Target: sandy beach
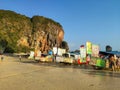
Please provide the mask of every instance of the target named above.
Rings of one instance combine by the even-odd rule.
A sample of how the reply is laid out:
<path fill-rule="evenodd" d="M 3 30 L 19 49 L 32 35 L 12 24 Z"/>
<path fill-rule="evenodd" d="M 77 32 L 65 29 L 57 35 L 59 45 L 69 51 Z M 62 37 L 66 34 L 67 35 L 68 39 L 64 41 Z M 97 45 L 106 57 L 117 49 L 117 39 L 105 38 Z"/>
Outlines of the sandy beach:
<path fill-rule="evenodd" d="M 101 71 L 97 71 L 89 69 L 84 69 L 65 67 L 67 68 L 61 67 L 57 67 L 53 65 L 48 65 L 50 66 L 37 64 L 30 63 L 26 63 L 24 62 L 28 60 L 26 59 L 21 59 L 24 61 L 22 62 L 21 63 L 17 57 L 5 56 L 3 61 L 0 61 L 0 90 L 109 90 L 119 90 L 120 86 L 119 84 L 120 79 L 119 74 L 120 76 L 120 73 L 107 72 Z"/>

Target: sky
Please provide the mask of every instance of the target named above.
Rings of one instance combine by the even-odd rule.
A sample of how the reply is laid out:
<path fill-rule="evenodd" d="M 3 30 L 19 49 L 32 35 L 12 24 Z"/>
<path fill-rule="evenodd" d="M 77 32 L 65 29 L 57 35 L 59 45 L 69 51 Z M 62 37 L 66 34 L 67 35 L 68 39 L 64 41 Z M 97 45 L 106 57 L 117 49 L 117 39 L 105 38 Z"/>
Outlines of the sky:
<path fill-rule="evenodd" d="M 0 0 L 0 9 L 15 11 L 15 12 L 31 17 L 35 15 L 44 16 L 52 19 L 61 24 L 63 28 L 65 33 L 64 38 L 65 41 L 67 41 L 69 46 L 70 50 L 74 50 L 79 49 L 80 45 L 85 45 L 86 42 L 89 41 L 93 43 L 93 44 L 97 44 L 99 45 L 101 50 L 105 50 L 106 45 L 110 45 L 111 46 L 113 50 L 117 50 L 120 51 L 120 38 L 119 40 L 120 34 L 120 0 Z"/>

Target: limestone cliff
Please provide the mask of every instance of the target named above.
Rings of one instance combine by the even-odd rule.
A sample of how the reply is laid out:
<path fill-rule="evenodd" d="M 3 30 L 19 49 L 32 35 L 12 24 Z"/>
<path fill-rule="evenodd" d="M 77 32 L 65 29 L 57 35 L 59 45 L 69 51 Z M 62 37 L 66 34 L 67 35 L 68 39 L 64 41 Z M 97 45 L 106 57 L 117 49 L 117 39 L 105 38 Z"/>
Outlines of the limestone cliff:
<path fill-rule="evenodd" d="M 52 47 L 57 46 L 59 47 L 61 44 L 63 40 L 64 36 L 64 31 L 62 27 L 59 23 L 56 22 L 51 19 L 41 16 L 34 16 L 31 18 L 27 17 L 23 15 L 21 15 L 11 11 L 1 10 L 0 11 L 0 46 L 4 47 L 6 52 L 11 52 L 9 51 L 16 52 L 22 52 L 22 51 L 26 52 L 30 50 L 31 49 L 40 50 L 45 53 L 50 49 L 52 49 Z"/>

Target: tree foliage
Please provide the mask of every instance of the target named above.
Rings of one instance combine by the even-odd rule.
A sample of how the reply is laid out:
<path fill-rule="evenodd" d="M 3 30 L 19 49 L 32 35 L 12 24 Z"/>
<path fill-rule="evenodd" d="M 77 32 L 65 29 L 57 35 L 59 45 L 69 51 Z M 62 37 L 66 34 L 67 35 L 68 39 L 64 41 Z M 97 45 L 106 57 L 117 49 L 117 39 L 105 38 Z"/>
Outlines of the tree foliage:
<path fill-rule="evenodd" d="M 109 45 L 107 45 L 106 48 L 106 52 L 111 52 L 112 51 L 112 47 Z"/>
<path fill-rule="evenodd" d="M 66 49 L 68 52 L 69 48 L 68 43 L 66 41 L 62 41 L 61 46 L 61 48 Z"/>
<path fill-rule="evenodd" d="M 31 19 L 31 20 L 33 24 L 33 32 L 39 31 L 43 31 L 42 30 L 46 32 L 48 32 L 49 31 L 51 26 L 53 25 L 51 24 L 58 26 L 58 27 L 62 27 L 59 23 L 52 20 L 53 19 L 46 18 L 42 16 L 33 16 Z M 55 27 L 51 28 L 54 29 L 54 28 Z"/>
<path fill-rule="evenodd" d="M 7 42 L 7 45 L 3 46 L 6 48 L 5 51 L 13 52 L 17 52 L 19 50 L 16 48 L 20 48 L 17 46 L 17 41 L 23 36 L 28 36 L 31 32 L 32 28 L 32 24 L 29 17 L 27 17 L 23 15 L 18 14 L 12 11 L 6 10 L 0 10 L 0 43 L 1 45 L 5 44 L 5 42 Z M 4 42 L 2 41 L 6 41 Z"/>

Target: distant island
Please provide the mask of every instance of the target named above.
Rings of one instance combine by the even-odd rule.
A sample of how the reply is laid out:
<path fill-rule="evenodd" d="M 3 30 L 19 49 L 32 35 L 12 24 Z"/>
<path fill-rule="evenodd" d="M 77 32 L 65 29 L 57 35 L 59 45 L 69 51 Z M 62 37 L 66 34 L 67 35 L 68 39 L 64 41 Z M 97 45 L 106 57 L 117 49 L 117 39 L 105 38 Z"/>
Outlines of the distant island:
<path fill-rule="evenodd" d="M 15 12 L 8 10 L 0 10 L 0 50 L 8 53 L 21 52 L 29 52 L 31 50 L 39 50 L 43 53 L 47 53 L 48 51 L 49 50 L 53 48 L 54 46 L 63 48 L 68 50 L 69 49 L 68 45 L 66 41 L 63 41 L 64 37 L 64 31 L 61 25 L 57 22 L 51 19 L 47 18 L 43 16 L 34 16 L 31 18 L 24 15 L 19 14 Z"/>

